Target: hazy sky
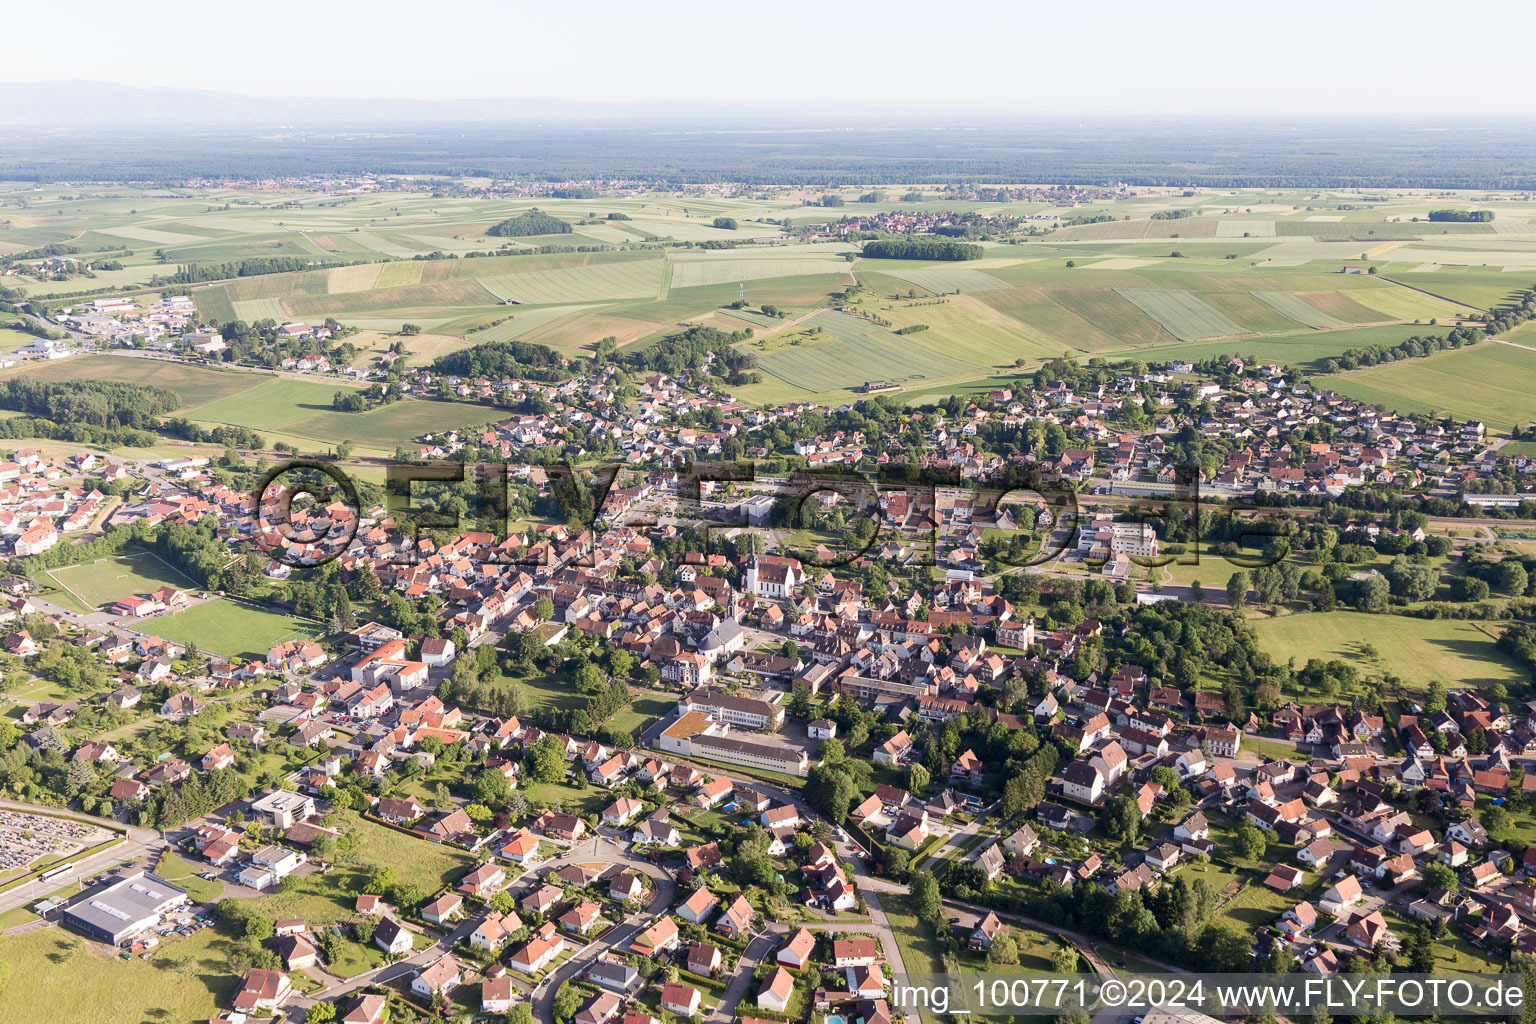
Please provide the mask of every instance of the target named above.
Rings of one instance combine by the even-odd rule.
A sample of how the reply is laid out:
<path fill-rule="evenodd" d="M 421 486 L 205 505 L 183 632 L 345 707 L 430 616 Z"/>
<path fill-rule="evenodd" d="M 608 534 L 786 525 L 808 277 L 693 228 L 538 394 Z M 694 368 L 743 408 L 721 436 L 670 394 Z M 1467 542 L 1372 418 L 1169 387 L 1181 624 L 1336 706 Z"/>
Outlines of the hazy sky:
<path fill-rule="evenodd" d="M 68 5 L 13 3 L 0 20 L 11 38 L 0 80 L 92 79 L 141 86 L 199 87 L 256 95 L 451 98 L 542 96 L 609 102 L 679 100 L 814 109 L 818 103 L 982 113 L 1212 113 L 1445 112 L 1536 113 L 1536 93 L 1519 49 L 1536 31 L 1536 5 L 1524 0 L 1292 2 L 1263 5 L 1195 0 L 1173 5 L 1111 0 L 1094 4 L 784 1 L 762 4 L 685 0 L 656 4 L 594 0 L 575 4 L 464 0 L 449 2 L 271 0 L 258 4 L 207 4 L 168 0 L 145 7 L 114 0 L 76 0 Z"/>

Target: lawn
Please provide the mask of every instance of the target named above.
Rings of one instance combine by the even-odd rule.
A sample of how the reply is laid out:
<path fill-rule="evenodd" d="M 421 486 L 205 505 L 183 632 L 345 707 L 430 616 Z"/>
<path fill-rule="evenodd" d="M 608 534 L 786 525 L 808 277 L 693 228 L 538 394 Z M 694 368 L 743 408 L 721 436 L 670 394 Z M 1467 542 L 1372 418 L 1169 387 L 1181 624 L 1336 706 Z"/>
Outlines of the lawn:
<path fill-rule="evenodd" d="M 184 611 L 154 620 L 151 628 L 165 639 L 182 644 L 195 644 L 200 648 L 228 658 L 264 658 L 269 648 L 287 640 L 320 635 L 324 630 L 318 625 L 291 616 L 215 598 Z"/>
<path fill-rule="evenodd" d="M 1401 677 L 1410 691 L 1423 691 L 1432 679 L 1442 680 L 1449 688 L 1478 688 L 1500 683 L 1508 686 L 1523 683 L 1524 673 L 1495 647 L 1495 636 L 1469 621 L 1364 614 L 1348 610 L 1323 613 L 1304 613 L 1252 621 L 1263 648 L 1281 664 L 1294 657 L 1299 668 L 1310 658 L 1339 659 L 1357 664 L 1362 660 L 1361 643 L 1368 640 L 1378 651 L 1374 664 L 1380 671 L 1390 671 Z M 1370 664 L 1360 666 L 1368 674 Z"/>
<path fill-rule="evenodd" d="M 615 714 L 609 724 L 616 729 L 627 730 L 637 736 L 658 718 L 670 712 L 676 705 L 677 701 L 675 695 L 661 695 L 650 693 L 643 693 L 636 696 L 630 707 Z"/>
<path fill-rule="evenodd" d="M 879 900 L 898 945 L 906 975 L 944 974 L 941 950 L 937 942 L 929 933 L 928 927 L 918 920 L 910 905 L 910 895 L 881 892 Z"/>
<path fill-rule="evenodd" d="M 158 876 L 187 891 L 189 897 L 194 903 L 203 904 L 215 903 L 223 896 L 224 888 L 221 882 L 209 881 L 197 876 L 202 869 L 168 850 L 159 859 L 153 872 Z"/>
<path fill-rule="evenodd" d="M 97 610 L 129 595 L 146 594 L 165 586 L 181 589 L 196 587 L 196 583 L 151 552 L 136 552 L 52 570 L 47 575 L 79 603 L 90 610 Z"/>

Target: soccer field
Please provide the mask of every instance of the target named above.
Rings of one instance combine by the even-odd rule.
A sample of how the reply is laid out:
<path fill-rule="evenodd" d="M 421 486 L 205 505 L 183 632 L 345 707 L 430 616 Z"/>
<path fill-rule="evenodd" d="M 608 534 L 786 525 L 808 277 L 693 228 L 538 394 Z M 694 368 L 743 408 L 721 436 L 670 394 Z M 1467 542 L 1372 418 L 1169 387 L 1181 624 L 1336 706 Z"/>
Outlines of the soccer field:
<path fill-rule="evenodd" d="M 138 552 L 52 570 L 46 574 L 60 587 L 88 609 L 98 610 L 130 595 L 148 593 L 164 586 L 186 589 L 195 588 L 196 583 L 152 553 Z"/>
<path fill-rule="evenodd" d="M 195 644 L 201 649 L 227 657 L 264 658 L 269 648 L 288 640 L 317 637 L 321 631 L 319 625 L 286 615 L 215 598 L 187 610 L 154 620 L 146 627 L 166 639 L 180 644 Z"/>

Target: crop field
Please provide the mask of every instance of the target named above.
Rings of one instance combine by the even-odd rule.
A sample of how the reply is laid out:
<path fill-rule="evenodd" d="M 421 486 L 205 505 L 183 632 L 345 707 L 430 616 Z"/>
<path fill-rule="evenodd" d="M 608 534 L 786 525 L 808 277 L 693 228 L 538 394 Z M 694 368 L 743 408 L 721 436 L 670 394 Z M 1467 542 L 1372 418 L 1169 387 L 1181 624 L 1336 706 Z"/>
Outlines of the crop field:
<path fill-rule="evenodd" d="M 1219 223 L 1217 219 L 1196 217 L 1172 220 L 1141 219 L 1103 222 L 1064 227 L 1053 234 L 1051 238 L 1062 240 L 1086 240 L 1205 237 L 1212 238 L 1216 235 Z"/>
<path fill-rule="evenodd" d="M 1175 340 L 1158 323 L 1110 289 L 1071 289 L 1014 287 L 1001 291 L 988 292 L 978 296 L 980 301 L 1025 325 L 1043 338 L 1069 340 L 1071 347 L 1088 352 L 1122 349 Z"/>
<path fill-rule="evenodd" d="M 1380 365 L 1329 378 L 1325 385 L 1343 394 L 1406 413 L 1451 414 L 1461 418 L 1482 420 L 1491 430 L 1508 431 L 1513 425 L 1536 420 L 1536 351 L 1484 340 L 1473 347 Z"/>
<path fill-rule="evenodd" d="M 818 393 L 856 386 L 869 379 L 912 380 L 981 372 L 983 366 L 931 349 L 916 340 L 922 335 L 900 336 L 859 318 L 832 310 L 816 314 L 809 322 L 833 336 L 834 340 L 778 350 L 758 358 L 760 369 L 796 387 Z"/>
<path fill-rule="evenodd" d="M 1322 613 L 1301 613 L 1253 622 L 1262 647 L 1281 664 L 1294 656 L 1299 667 L 1310 658 L 1339 659 L 1353 663 L 1368 676 L 1374 667 L 1400 675 L 1411 689 L 1422 692 L 1434 678 L 1451 688 L 1483 687 L 1498 683 L 1511 686 L 1524 680 L 1522 671 L 1495 647 L 1496 632 L 1486 632 L 1476 623 L 1459 620 L 1410 618 L 1390 615 L 1370 615 L 1349 611 Z M 1379 651 L 1377 667 L 1362 658 L 1359 646 L 1366 639 Z"/>
<path fill-rule="evenodd" d="M 1223 238 L 1271 237 L 1276 234 L 1277 223 L 1272 220 L 1247 220 L 1223 219 L 1217 224 L 1216 237 Z"/>
<path fill-rule="evenodd" d="M 1249 292 L 1205 292 L 1200 295 L 1201 299 L 1219 312 L 1253 333 L 1269 334 L 1295 331 L 1299 325 L 1295 320 L 1287 317 Z"/>
<path fill-rule="evenodd" d="M 286 378 L 270 378 L 246 392 L 186 411 L 189 417 L 200 422 L 231 424 L 286 437 L 297 437 L 322 446 L 319 450 L 342 441 L 389 450 L 422 434 L 484 424 L 498 418 L 493 409 L 462 403 L 448 403 L 422 399 L 405 399 L 390 405 L 356 413 L 340 412 L 331 409 L 331 398 L 338 386 L 336 382 L 305 381 Z"/>
<path fill-rule="evenodd" d="M 784 259 L 671 260 L 671 287 L 681 288 L 760 280 L 770 278 L 847 272 L 849 264 L 837 255 L 818 258 Z"/>
<path fill-rule="evenodd" d="M 1308 303 L 1300 297 L 1291 293 L 1271 291 L 1254 291 L 1252 295 L 1287 318 L 1303 325 L 1317 329 L 1325 329 L 1349 326 L 1347 322 L 1327 314 Z"/>
<path fill-rule="evenodd" d="M 468 343 L 475 344 L 484 342 L 512 340 L 523 336 L 541 326 L 582 311 L 593 309 L 602 304 L 573 304 L 520 309 L 506 313 L 510 318 L 499 324 L 469 336 Z"/>
<path fill-rule="evenodd" d="M 1140 289 L 1116 288 L 1116 292 L 1155 319 L 1172 335 L 1181 340 L 1196 340 L 1213 337 L 1233 336 L 1250 333 L 1197 296 L 1186 292 L 1163 289 Z"/>
<path fill-rule="evenodd" d="M 1220 340 L 1170 344 L 1156 348 L 1155 354 L 1158 359 L 1182 358 L 1196 361 L 1223 355 L 1239 355 L 1252 361 L 1290 364 L 1321 371 L 1324 360 L 1339 356 L 1346 349 L 1380 344 L 1391 346 L 1411 336 L 1444 335 L 1450 329 L 1411 325 L 1390 325 L 1342 329 L 1330 331 L 1296 330 L 1289 334 L 1245 337 Z M 1326 386 L 1333 388 L 1339 378 L 1330 377 Z"/>
<path fill-rule="evenodd" d="M 305 451 L 322 451 L 343 440 L 389 454 L 398 445 L 428 432 L 483 425 L 497 418 L 494 410 L 469 404 L 410 399 L 364 412 L 348 413 L 332 410 L 331 401 L 335 391 L 355 386 L 336 380 L 302 380 L 266 374 L 171 363 L 161 360 L 123 356 L 86 356 L 71 359 L 35 362 L 6 371 L 7 375 L 23 375 L 42 380 L 94 379 L 127 381 L 165 387 L 179 394 L 183 403 L 177 413 L 202 423 L 242 426 L 257 430 L 268 439 L 295 442 Z M 465 344 L 456 338 L 429 336 L 440 352 Z"/>
<path fill-rule="evenodd" d="M 1443 200 L 1394 195 L 1360 208 L 1357 194 L 1284 189 L 1139 197 L 1056 212 L 1046 203 L 988 203 L 932 194 L 912 203 L 892 198 L 858 206 L 860 214 L 892 210 L 1111 215 L 1122 219 L 1064 228 L 1019 244 L 987 243 L 987 258 L 961 263 L 843 259 L 858 246 L 840 241 L 791 242 L 769 217 L 805 226 L 838 216 L 787 200 L 657 193 L 571 200 L 404 193 L 328 196 L 301 191 L 206 188 L 83 196 L 63 187 L 27 185 L 25 201 L 0 229 L 0 252 L 57 241 L 123 258 L 127 269 L 63 282 L 27 282 L 31 294 L 60 295 L 139 284 L 178 265 L 285 255 L 315 262 L 356 261 L 354 265 L 240 278 L 191 289 L 199 310 L 210 319 L 337 320 L 368 332 L 395 332 L 407 321 L 424 329 L 409 341 L 408 365 L 480 342 L 520 339 L 580 354 L 608 335 L 625 345 L 649 345 L 684 323 L 767 332 L 781 325 L 721 309 L 739 296 L 804 315 L 856 280 L 870 287 L 856 304 L 900 326 L 926 324 L 930 330 L 901 338 L 900 357 L 927 380 L 964 380 L 1020 358 L 1032 363 L 1062 353 L 1121 355 L 1156 346 L 1161 357 L 1220 348 L 1313 366 L 1356 339 L 1349 326 L 1450 320 L 1471 305 L 1485 309 L 1536 281 L 1536 206 L 1511 202 L 1493 225 L 1413 222 Z M 305 445 L 345 439 L 391 451 L 405 433 L 382 420 L 415 421 L 414 405 L 398 405 L 386 416 L 330 413 L 329 394 L 283 394 L 255 391 L 263 434 Z M 171 386 L 204 422 L 252 421 L 258 415 L 219 400 L 265 384 L 264 378 L 193 376 L 161 362 L 142 367 L 124 356 L 8 370 L 51 380 L 88 375 Z M 839 391 L 816 365 L 833 343 L 864 346 L 862 365 L 834 378 L 902 376 L 897 365 L 872 358 L 893 343 L 878 333 L 762 353 L 770 379 L 742 390 L 748 401 L 784 400 Z M 488 237 L 488 227 L 533 206 L 573 224 L 573 233 L 520 240 Z M 730 250 L 641 248 L 652 237 L 745 242 Z M 610 246 L 607 251 L 514 254 L 550 242 Z M 946 295 L 944 304 L 907 306 L 898 298 L 912 289 Z M 369 333 L 361 363 L 396 339 Z M 1365 262 L 1379 269 L 1380 277 L 1336 273 Z M 499 250 L 500 255 L 448 259 L 411 257 Z M 735 232 L 712 227 L 720 214 L 738 219 Z M 1152 213 L 1176 208 L 1193 216 L 1152 220 Z M 611 212 L 633 220 L 600 220 Z"/>
<path fill-rule="evenodd" d="M 187 414 L 196 419 L 242 426 L 284 429 L 302 420 L 331 409 L 332 397 L 337 389 L 334 384 L 278 377 L 272 377 L 261 381 L 239 394 L 220 399 L 186 410 Z"/>
<path fill-rule="evenodd" d="M 51 570 L 47 575 L 61 588 L 90 610 L 96 610 L 135 594 L 145 594 L 165 586 L 183 589 L 194 588 L 196 583 L 151 552 L 123 553 L 115 557 Z"/>
<path fill-rule="evenodd" d="M 262 381 L 261 376 L 243 372 L 168 362 L 163 360 L 122 355 L 88 355 L 68 359 L 34 362 L 6 370 L 0 376 L 22 376 L 47 381 L 96 379 L 118 381 L 162 387 L 175 392 L 182 400 L 182 408 L 237 393 Z"/>
<path fill-rule="evenodd" d="M 902 266 L 903 261 L 870 261 L 877 266 L 879 272 L 936 293 L 959 292 L 963 293 L 992 291 L 1007 288 L 1007 284 L 982 270 L 973 269 L 963 264 L 945 264 L 911 267 Z"/>
<path fill-rule="evenodd" d="M 265 319 L 286 320 L 289 314 L 282 301 L 275 298 L 236 300 L 232 303 L 236 318 L 250 322 Z"/>
<path fill-rule="evenodd" d="M 594 300 L 656 296 L 661 284 L 661 260 L 648 260 L 555 269 L 477 278 L 481 286 L 499 299 L 530 304 L 586 302 Z"/>
<path fill-rule="evenodd" d="M 1022 323 L 985 303 L 980 295 L 951 296 L 941 304 L 896 305 L 892 308 L 880 307 L 880 315 L 891 321 L 895 328 L 918 324 L 928 325 L 929 330 L 901 337 L 908 342 L 918 342 L 932 349 L 984 366 L 1006 364 L 1020 358 L 1030 361 L 1054 357 L 1059 351 L 1057 338 L 1033 325 Z"/>
<path fill-rule="evenodd" d="M 1414 288 L 1418 288 L 1452 302 L 1465 303 L 1479 309 L 1490 309 L 1511 300 L 1519 289 L 1531 287 L 1536 281 L 1536 272 L 1526 275 L 1511 275 L 1499 269 L 1442 266 L 1438 272 L 1429 274 L 1413 272 L 1392 273 L 1392 279 Z"/>
<path fill-rule="evenodd" d="M 220 599 L 214 599 L 177 613 L 156 619 L 146 628 L 175 643 L 192 644 L 227 658 L 264 658 L 271 647 L 289 640 L 315 637 L 323 632 L 322 627 L 293 617 Z"/>
<path fill-rule="evenodd" d="M 768 328 L 776 327 L 782 323 L 781 319 L 749 310 L 740 310 L 726 309 L 720 311 L 720 314 L 743 322 L 753 327 Z"/>
<path fill-rule="evenodd" d="M 545 319 L 530 325 L 518 337 L 522 340 L 547 346 L 560 351 L 591 353 L 598 341 L 606 337 L 613 337 L 621 347 L 647 337 L 663 325 L 658 323 L 633 317 L 610 315 L 594 310 L 588 313 L 570 313 L 563 317 Z M 729 330 L 741 329 L 742 324 L 730 324 Z"/>

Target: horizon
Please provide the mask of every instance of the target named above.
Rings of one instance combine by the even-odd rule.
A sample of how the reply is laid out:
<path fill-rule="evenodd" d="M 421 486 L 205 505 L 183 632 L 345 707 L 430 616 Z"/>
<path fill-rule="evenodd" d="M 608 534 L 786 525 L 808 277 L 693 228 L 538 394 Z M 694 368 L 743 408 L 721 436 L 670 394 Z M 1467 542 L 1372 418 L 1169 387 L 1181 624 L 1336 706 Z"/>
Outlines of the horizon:
<path fill-rule="evenodd" d="M 1092 26 L 1046 26 L 1027 8 L 985 9 L 953 24 L 906 0 L 870 12 L 793 1 L 774 10 L 774 24 L 692 0 L 655 19 L 605 0 L 589 10 L 591 33 L 574 36 L 558 11 L 531 6 L 518 9 L 471 0 L 450 18 L 432 19 L 396 0 L 376 5 L 363 20 L 342 9 L 280 1 L 256 19 L 234 8 L 201 12 L 196 22 L 150 22 L 103 0 L 86 0 L 71 16 L 90 32 L 59 36 L 54 12 L 27 5 L 7 18 L 15 37 L 31 41 L 10 56 L 7 74 L 22 84 L 94 79 L 135 88 L 201 89 L 250 97 L 467 102 L 488 97 L 549 97 L 577 103 L 702 104 L 787 110 L 864 108 L 891 113 L 1012 114 L 1025 107 L 1031 116 L 1158 115 L 1319 116 L 1346 106 L 1357 113 L 1378 115 L 1535 114 L 1518 62 L 1483 62 L 1472 76 L 1412 72 L 1427 54 L 1425 28 L 1444 12 L 1424 0 L 1400 4 L 1368 26 L 1370 55 L 1402 54 L 1401 70 L 1382 60 L 1329 59 L 1318 47 L 1317 30 L 1336 15 L 1334 6 L 1309 0 L 1277 17 L 1198 0 L 1173 17 L 1121 0 L 1098 9 Z M 1509 39 L 1536 28 L 1536 10 L 1477 0 L 1458 13 L 1468 24 L 1495 23 Z M 489 39 L 500 48 L 478 56 L 465 39 Z M 175 58 L 124 60 L 127 53 Z"/>
<path fill-rule="evenodd" d="M 759 116 L 775 119 L 760 129 L 745 127 L 734 130 L 831 130 L 830 121 L 853 118 L 861 129 L 873 122 L 915 117 L 936 127 L 961 130 L 969 125 L 995 127 L 1078 121 L 1092 125 L 1168 123 L 1226 125 L 1248 120 L 1260 124 L 1332 125 L 1376 117 L 1392 123 L 1437 126 L 1451 119 L 1472 118 L 1500 124 L 1536 120 L 1536 105 L 1521 110 L 1477 107 L 1418 110 L 1272 108 L 1265 110 L 1229 108 L 1177 111 L 1082 109 L 1057 108 L 1010 111 L 994 108 L 963 108 L 954 104 L 898 105 L 858 99 L 829 103 L 808 100 L 776 104 L 757 99 L 723 100 L 681 96 L 616 100 L 555 94 L 509 93 L 429 97 L 382 93 L 362 95 L 336 93 L 267 91 L 192 84 L 140 84 L 96 78 L 48 78 L 23 80 L 0 79 L 0 90 L 53 88 L 120 92 L 124 95 L 223 98 L 272 105 L 321 103 L 356 109 L 370 104 L 406 104 L 436 122 L 462 125 L 512 123 L 528 118 L 555 121 L 571 118 L 630 118 L 641 124 L 687 120 L 706 125 L 713 118 Z M 448 109 L 455 105 L 520 104 L 534 109 L 497 116 L 493 112 L 467 113 L 457 122 Z M 325 124 L 340 119 L 338 115 L 291 109 L 287 120 Z M 25 110 L 0 111 L 0 124 L 27 125 L 37 119 L 15 118 Z M 260 115 L 230 112 L 216 118 L 237 124 L 259 121 Z M 102 111 L 78 110 L 82 120 L 110 116 Z M 396 122 L 402 126 L 420 123 L 408 115 Z M 188 119 L 199 119 L 196 111 L 187 111 Z M 52 97 L 68 103 L 76 97 Z"/>

